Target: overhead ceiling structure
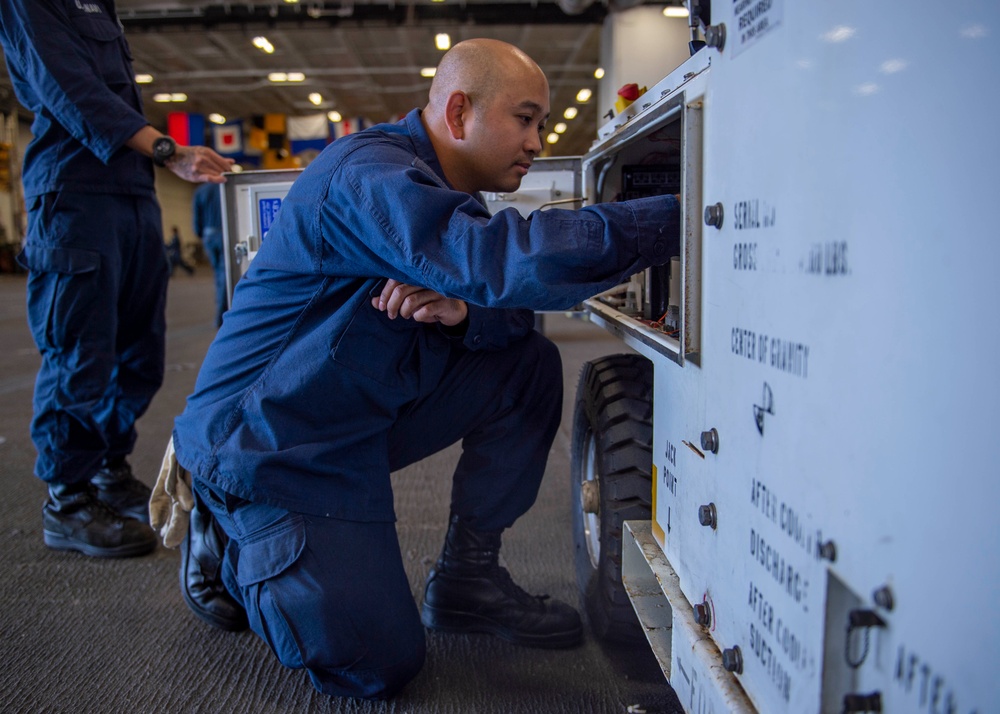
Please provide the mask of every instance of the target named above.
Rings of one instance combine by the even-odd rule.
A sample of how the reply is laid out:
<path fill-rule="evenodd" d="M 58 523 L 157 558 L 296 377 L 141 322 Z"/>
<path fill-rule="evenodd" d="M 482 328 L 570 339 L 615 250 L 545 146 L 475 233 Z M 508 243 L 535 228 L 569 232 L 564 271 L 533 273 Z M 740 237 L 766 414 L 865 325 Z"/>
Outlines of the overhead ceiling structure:
<path fill-rule="evenodd" d="M 444 52 L 436 47 L 435 35 L 447 32 L 452 44 L 475 36 L 505 40 L 525 50 L 546 71 L 551 87 L 552 118 L 549 127 L 564 121 L 567 127 L 557 143 L 549 145 L 550 156 L 584 154 L 594 140 L 600 116 L 607 111 L 596 106 L 601 29 L 607 13 L 625 5 L 610 6 L 588 0 L 532 1 L 500 3 L 471 0 L 432 0 L 329 2 L 273 0 L 266 2 L 221 2 L 217 0 L 118 0 L 117 9 L 132 50 L 136 74 L 152 75 L 152 83 L 143 85 L 147 118 L 156 126 L 165 128 L 167 112 L 217 113 L 231 120 L 269 113 L 300 115 L 337 110 L 344 118 L 363 117 L 374 122 L 392 120 L 425 103 L 431 79 L 421 76 L 421 69 L 435 66 Z M 302 73 L 301 81 L 276 83 L 267 78 L 273 73 Z M 185 101 L 166 103 L 153 102 L 154 94 L 186 95 Z M 274 51 L 269 53 L 254 46 L 255 37 L 265 37 Z M 594 93 L 588 102 L 577 102 L 576 95 L 585 87 Z M 576 117 L 567 121 L 562 115 L 569 106 L 577 109 Z M 618 0 L 634 5 L 636 0 Z"/>

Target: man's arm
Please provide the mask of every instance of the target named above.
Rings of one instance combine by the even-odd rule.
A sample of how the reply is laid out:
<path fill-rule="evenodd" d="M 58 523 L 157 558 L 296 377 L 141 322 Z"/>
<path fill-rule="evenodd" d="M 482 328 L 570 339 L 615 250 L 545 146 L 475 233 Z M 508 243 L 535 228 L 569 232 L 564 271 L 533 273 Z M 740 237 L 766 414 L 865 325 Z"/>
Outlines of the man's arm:
<path fill-rule="evenodd" d="M 175 154 L 166 161 L 165 167 L 182 179 L 193 182 L 202 182 L 223 183 L 225 180 L 222 173 L 228 170 L 234 163 L 233 159 L 224 158 L 209 148 L 201 146 L 189 147 L 178 145 Z M 126 142 L 126 146 L 148 157 L 153 156 L 153 142 L 164 135 L 150 125 L 146 125 L 135 134 Z"/>
<path fill-rule="evenodd" d="M 505 348 L 510 342 L 525 337 L 534 327 L 534 313 L 529 310 L 519 310 L 478 307 L 457 299 L 449 299 L 431 290 L 405 284 L 389 278 L 378 297 L 372 298 L 372 306 L 386 313 L 392 319 L 400 317 L 426 323 L 441 323 L 448 335 L 462 339 L 466 347 L 472 350 L 497 350 Z"/>
<path fill-rule="evenodd" d="M 12 76 L 16 71 L 31 88 L 33 99 L 50 111 L 60 125 L 104 163 L 147 123 L 143 115 L 110 88 L 102 70 L 107 70 L 123 86 L 133 81 L 123 56 L 121 65 L 98 66 L 91 49 L 62 7 L 50 0 L 5 0 L 0 6 L 0 29 L 3 33 Z M 113 35 L 121 31 L 113 17 L 102 14 L 92 20 L 102 33 Z"/>
<path fill-rule="evenodd" d="M 109 80 L 102 71 L 119 71 L 120 86 L 133 83 L 130 66 L 123 54 L 120 65 L 112 62 L 106 67 L 98 66 L 88 45 L 74 26 L 62 7 L 48 0 L 7 0 L 0 4 L 0 27 L 8 53 L 12 72 L 22 68 L 20 75 L 30 86 L 35 100 L 51 112 L 61 126 L 105 164 L 124 145 L 146 156 L 152 156 L 152 143 L 163 134 L 147 124 L 144 116 L 108 86 Z M 185 180 L 223 182 L 221 174 L 233 164 L 232 160 L 225 159 L 206 147 L 179 147 L 174 157 L 167 162 L 167 168 Z M 121 41 L 120 28 L 113 16 L 102 13 L 91 19 L 99 29 L 90 31 L 108 34 L 108 42 Z"/>

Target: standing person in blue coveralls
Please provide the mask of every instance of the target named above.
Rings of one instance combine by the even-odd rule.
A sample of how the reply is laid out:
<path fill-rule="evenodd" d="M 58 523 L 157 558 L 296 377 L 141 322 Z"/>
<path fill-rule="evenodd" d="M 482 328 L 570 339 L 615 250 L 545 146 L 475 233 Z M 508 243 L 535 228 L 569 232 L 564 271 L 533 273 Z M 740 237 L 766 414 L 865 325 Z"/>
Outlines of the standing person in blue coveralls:
<path fill-rule="evenodd" d="M 220 187 L 212 184 L 203 184 L 196 189 L 193 200 L 193 222 L 194 232 L 202 241 L 213 270 L 215 285 L 216 307 L 215 327 L 221 326 L 224 313 L 227 307 L 226 280 L 222 224 Z"/>
<path fill-rule="evenodd" d="M 0 41 L 18 100 L 34 113 L 33 138 L 25 152 L 23 176 L 29 235 L 19 261 L 29 272 L 27 289 L 28 323 L 43 360 L 35 384 L 32 437 L 38 452 L 34 473 L 48 485 L 48 498 L 43 507 L 44 540 L 48 547 L 106 557 L 138 556 L 155 549 L 156 537 L 147 524 L 149 488 L 135 478 L 126 459 L 136 441 L 135 425 L 163 381 L 167 270 L 160 211 L 154 192 L 153 162 L 190 181 L 219 181 L 231 162 L 202 147 L 182 147 L 147 124 L 131 64 L 131 54 L 111 0 L 6 0 L 0 4 Z"/>
<path fill-rule="evenodd" d="M 677 197 L 658 197 L 568 211 L 536 212 L 526 220 L 511 208 L 490 216 L 480 191 L 515 192 L 540 150 L 549 110 L 549 86 L 540 68 L 517 47 L 481 38 L 458 43 L 441 59 L 426 106 L 393 125 L 383 124 L 332 142 L 293 184 L 261 249 L 237 286 L 230 310 L 208 353 L 184 413 L 178 418 L 151 504 L 152 520 L 166 540 L 178 541 L 193 502 L 186 548 L 200 556 L 199 567 L 181 571 L 188 603 L 205 621 L 234 629 L 247 622 L 287 667 L 306 668 L 316 689 L 331 696 L 390 698 L 419 672 L 425 660 L 425 628 L 454 633 L 485 632 L 520 645 L 555 648 L 576 646 L 583 638 L 580 616 L 569 604 L 524 592 L 498 562 L 501 533 L 531 508 L 562 413 L 562 373 L 558 349 L 533 328 L 533 309 L 565 309 L 652 264 L 667 261 L 680 234 Z M 457 442 L 464 447 L 452 480 L 450 518 L 443 551 L 429 575 L 420 613 L 413 602 L 397 539 L 390 473 Z M 210 559 L 227 536 L 224 557 Z"/>

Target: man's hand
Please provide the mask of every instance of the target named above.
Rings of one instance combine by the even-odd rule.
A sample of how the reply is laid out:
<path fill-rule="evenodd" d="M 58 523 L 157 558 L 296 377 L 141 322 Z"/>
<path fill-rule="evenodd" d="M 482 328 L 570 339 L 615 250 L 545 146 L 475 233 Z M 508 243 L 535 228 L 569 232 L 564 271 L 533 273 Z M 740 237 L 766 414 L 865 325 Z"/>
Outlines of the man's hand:
<path fill-rule="evenodd" d="M 391 320 L 398 316 L 424 323 L 440 323 L 449 327 L 457 326 L 467 318 L 468 308 L 465 301 L 447 298 L 431 290 L 401 283 L 392 279 L 388 279 L 380 295 L 372 298 L 372 306 L 386 313 Z"/>
<path fill-rule="evenodd" d="M 232 167 L 234 160 L 222 157 L 213 150 L 203 146 L 190 147 L 177 145 L 176 153 L 165 164 L 166 168 L 176 175 L 187 181 L 197 182 L 225 183 L 225 178 L 221 175 Z"/>
<path fill-rule="evenodd" d="M 222 173 L 230 170 L 234 163 L 234 159 L 224 158 L 211 149 L 203 146 L 192 147 L 177 145 L 175 154 L 165 162 L 165 167 L 184 180 L 198 182 L 225 183 Z M 154 142 L 164 135 L 151 126 L 147 125 L 134 134 L 126 143 L 128 147 L 148 157 L 153 155 Z"/>

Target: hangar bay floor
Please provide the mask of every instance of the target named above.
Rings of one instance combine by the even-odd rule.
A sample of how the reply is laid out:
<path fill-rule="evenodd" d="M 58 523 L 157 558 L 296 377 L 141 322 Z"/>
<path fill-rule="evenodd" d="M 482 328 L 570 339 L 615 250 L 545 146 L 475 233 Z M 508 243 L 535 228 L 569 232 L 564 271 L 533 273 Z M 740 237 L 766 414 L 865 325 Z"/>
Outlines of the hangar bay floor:
<path fill-rule="evenodd" d="M 221 632 L 201 623 L 186 609 L 177 584 L 179 552 L 160 547 L 150 556 L 121 560 L 101 560 L 47 549 L 42 543 L 41 512 L 46 487 L 32 475 L 34 452 L 29 433 L 32 391 L 39 359 L 25 323 L 25 276 L 0 275 L 0 326 L 2 330 L 0 396 L 0 712 L 134 713 L 139 712 L 318 712 L 418 714 L 557 714 L 646 712 L 652 714 L 680 712 L 675 697 L 645 645 L 625 651 L 608 651 L 589 632 L 582 647 L 564 652 L 520 648 L 487 636 L 429 634 L 425 670 L 396 698 L 385 703 L 329 698 L 314 691 L 305 672 L 284 669 L 254 634 Z M 569 476 L 570 431 L 576 380 L 583 362 L 624 348 L 597 326 L 561 315 L 545 315 L 543 329 L 558 345 L 563 356 L 566 398 L 563 418 L 536 506 L 505 534 L 502 554 L 516 581 L 532 593 L 545 593 L 577 605 L 573 565 Z M 192 389 L 200 362 L 214 334 L 210 268 L 200 265 L 194 276 L 176 275 L 171 279 L 168 302 L 167 369 L 165 384 L 138 425 L 139 441 L 130 461 L 137 476 L 152 487 L 173 422 Z M 454 447 L 393 475 L 400 541 L 414 597 L 419 601 L 426 576 L 441 547 L 446 526 L 451 472 L 459 454 Z"/>

